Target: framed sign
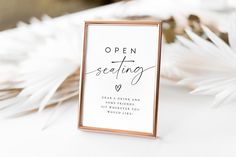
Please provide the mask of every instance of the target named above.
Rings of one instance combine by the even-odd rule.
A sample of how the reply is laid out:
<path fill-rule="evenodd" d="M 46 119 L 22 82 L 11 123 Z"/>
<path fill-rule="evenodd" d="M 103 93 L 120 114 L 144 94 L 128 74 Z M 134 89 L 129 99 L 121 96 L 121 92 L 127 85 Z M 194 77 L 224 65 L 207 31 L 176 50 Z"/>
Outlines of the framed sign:
<path fill-rule="evenodd" d="M 157 137 L 157 129 L 158 99 L 159 91 L 161 40 L 161 22 L 153 21 L 86 21 L 84 29 L 84 39 L 82 63 L 81 70 L 80 87 L 79 128 L 90 131 L 106 132 L 149 137 Z"/>

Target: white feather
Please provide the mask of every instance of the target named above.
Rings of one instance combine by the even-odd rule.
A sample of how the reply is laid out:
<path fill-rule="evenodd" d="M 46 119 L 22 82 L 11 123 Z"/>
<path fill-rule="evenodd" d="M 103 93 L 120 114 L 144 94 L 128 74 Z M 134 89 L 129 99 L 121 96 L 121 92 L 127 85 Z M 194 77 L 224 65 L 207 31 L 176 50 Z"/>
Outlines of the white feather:
<path fill-rule="evenodd" d="M 236 38 L 235 29 L 236 31 L 235 23 L 236 19 L 232 19 L 234 25 L 229 32 L 230 40 L 230 45 L 228 45 L 206 27 L 202 26 L 205 33 L 211 42 L 204 39 L 187 29 L 186 32 L 191 39 L 180 37 L 177 38 L 183 45 L 182 52 L 175 56 L 176 57 L 176 61 L 174 66 L 180 71 L 182 71 L 182 75 L 179 84 L 186 85 L 192 87 L 193 89 L 191 93 L 195 94 L 212 95 L 216 97 L 213 103 L 213 106 L 231 102 L 236 99 L 236 61 L 236 53 L 235 48 L 236 42 Z M 185 51 L 187 47 L 188 51 Z"/>

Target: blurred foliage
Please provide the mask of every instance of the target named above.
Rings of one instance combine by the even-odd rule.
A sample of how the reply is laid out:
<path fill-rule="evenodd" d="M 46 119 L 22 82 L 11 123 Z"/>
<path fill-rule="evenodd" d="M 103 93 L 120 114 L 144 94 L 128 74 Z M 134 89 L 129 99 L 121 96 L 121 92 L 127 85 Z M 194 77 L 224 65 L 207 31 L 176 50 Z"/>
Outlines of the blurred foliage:
<path fill-rule="evenodd" d="M 71 13 L 98 6 L 111 3 L 116 1 L 118 0 L 0 0 L 0 30 L 3 30 L 9 28 L 15 27 L 17 22 L 20 21 L 28 22 L 31 17 L 36 17 L 40 18 L 41 16 L 46 14 L 52 17 L 60 16 L 65 14 L 67 13 Z"/>
<path fill-rule="evenodd" d="M 124 19 L 131 20 L 160 20 L 162 21 L 163 35 L 166 43 L 171 43 L 175 42 L 176 38 L 177 35 L 186 36 L 184 37 L 188 38 L 188 36 L 185 31 L 186 28 L 188 27 L 195 33 L 203 38 L 210 41 L 210 39 L 206 38 L 206 36 L 203 31 L 202 26 L 202 24 L 205 25 L 213 32 L 224 41 L 228 44 L 229 43 L 228 38 L 228 34 L 224 32 L 219 31 L 215 26 L 209 23 L 202 23 L 200 17 L 196 16 L 198 15 L 190 14 L 187 18 L 187 26 L 183 27 L 178 25 L 176 19 L 172 16 L 166 19 L 160 19 L 162 18 L 147 15 L 129 16 Z"/>

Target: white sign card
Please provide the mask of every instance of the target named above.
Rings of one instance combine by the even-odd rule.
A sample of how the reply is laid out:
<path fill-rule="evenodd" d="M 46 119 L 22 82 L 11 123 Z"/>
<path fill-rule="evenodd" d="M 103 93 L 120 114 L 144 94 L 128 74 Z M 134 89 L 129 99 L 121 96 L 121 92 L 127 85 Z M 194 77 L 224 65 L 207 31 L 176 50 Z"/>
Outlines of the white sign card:
<path fill-rule="evenodd" d="M 156 21 L 85 21 L 84 38 L 84 44 L 81 71 L 80 88 L 80 102 L 79 128 L 91 131 L 97 131 L 149 137 L 157 137 L 157 117 L 160 73 L 161 23 Z"/>

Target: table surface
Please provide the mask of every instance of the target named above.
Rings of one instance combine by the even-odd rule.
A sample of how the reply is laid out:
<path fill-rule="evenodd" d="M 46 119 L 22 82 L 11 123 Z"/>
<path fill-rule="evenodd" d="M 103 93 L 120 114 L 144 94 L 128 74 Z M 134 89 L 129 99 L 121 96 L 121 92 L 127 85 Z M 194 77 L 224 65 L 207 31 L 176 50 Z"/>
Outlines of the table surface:
<path fill-rule="evenodd" d="M 197 157 L 212 156 L 216 157 L 221 156 L 228 157 L 236 155 L 236 151 L 235 147 L 236 143 L 236 104 L 230 104 L 214 108 L 210 106 L 213 99 L 212 97 L 190 95 L 188 89 L 174 85 L 168 81 L 162 79 L 160 89 L 159 111 L 158 120 L 158 130 L 159 138 L 154 140 L 150 139 L 116 135 L 84 132 L 77 129 L 78 114 L 77 111 L 78 108 L 77 101 L 73 100 L 62 106 L 60 110 L 56 116 L 56 120 L 51 123 L 46 129 L 42 129 L 45 122 L 53 110 L 49 109 L 39 114 L 36 113 L 21 117 L 0 120 L 0 157 L 14 157 L 18 156 L 29 157 L 50 157 L 52 156 L 63 157 L 67 156 L 72 157 L 76 157 L 80 156 L 85 157 L 108 157 L 133 156 L 137 157 L 150 156 L 171 157 L 186 156 Z M 123 8 L 116 10 L 118 5 L 113 5 L 108 7 L 98 9 L 67 16 L 67 18 L 74 18 L 89 19 L 95 15 L 106 17 L 117 15 L 124 13 Z M 145 6 L 139 5 L 139 7 L 131 7 L 126 14 L 131 14 L 132 8 L 135 15 L 135 8 L 138 13 L 142 7 L 145 11 L 150 11 L 150 6 L 145 10 Z M 62 22 L 64 17 L 56 20 Z"/>
<path fill-rule="evenodd" d="M 101 156 L 102 157 L 111 156 L 115 157 L 126 156 L 134 156 L 138 157 L 147 156 L 162 156 L 160 157 L 187 156 L 195 157 L 204 156 L 236 156 L 236 151 L 235 147 L 236 143 L 236 108 L 235 104 L 222 106 L 215 108 L 210 107 L 212 97 L 206 97 L 190 95 L 187 89 L 182 87 L 174 86 L 166 81 L 161 79 L 158 124 L 158 129 L 159 139 L 150 139 L 117 135 L 84 132 L 77 129 L 77 106 L 75 101 L 69 102 L 63 106 L 57 119 L 46 129 L 42 130 L 42 125 L 47 117 L 52 112 L 50 109 L 40 114 L 35 113 L 30 115 L 17 118 L 7 119 L 2 119 L 0 123 L 0 156 L 9 157 L 21 156 L 28 157 L 32 156 L 37 157 L 49 156 L 66 157 L 64 156 L 76 157 L 80 156 L 87 157 Z"/>

